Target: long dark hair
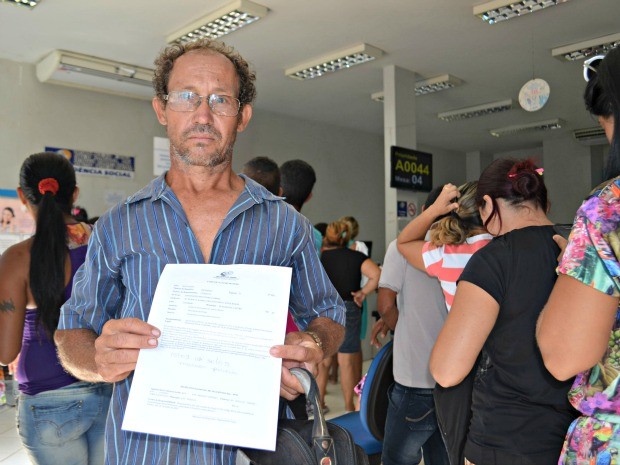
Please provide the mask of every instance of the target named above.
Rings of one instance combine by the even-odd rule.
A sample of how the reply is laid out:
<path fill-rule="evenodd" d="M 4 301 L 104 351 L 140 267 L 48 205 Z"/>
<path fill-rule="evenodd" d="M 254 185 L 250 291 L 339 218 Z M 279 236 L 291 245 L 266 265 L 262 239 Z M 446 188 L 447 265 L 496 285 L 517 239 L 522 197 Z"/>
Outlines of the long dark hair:
<path fill-rule="evenodd" d="M 542 173 L 542 169 L 537 166 L 532 159 L 521 160 L 517 159 L 497 159 L 485 168 L 479 179 L 476 195 L 476 203 L 480 209 L 484 204 L 483 196 L 488 195 L 491 199 L 493 208 L 491 213 L 484 223 L 485 228 L 496 215 L 501 226 L 501 214 L 498 207 L 497 198 L 503 199 L 516 208 L 525 202 L 533 202 L 544 211 L 548 211 L 548 196 Z"/>
<path fill-rule="evenodd" d="M 590 73 L 591 77 L 585 89 L 584 98 L 586 109 L 593 115 L 608 118 L 614 116 L 614 132 L 609 155 L 604 175 L 605 179 L 610 179 L 620 175 L 620 47 L 611 50 L 599 64 L 595 72 Z"/>
<path fill-rule="evenodd" d="M 58 323 L 60 306 L 64 303 L 65 273 L 65 262 L 67 254 L 67 235 L 64 215 L 70 215 L 73 196 L 76 186 L 75 173 L 73 167 L 66 157 L 51 152 L 44 152 L 31 155 L 23 162 L 20 172 L 20 187 L 28 202 L 36 208 L 36 229 L 31 248 L 30 271 L 30 288 L 37 306 L 37 324 L 41 324 L 50 335 L 54 333 Z"/>

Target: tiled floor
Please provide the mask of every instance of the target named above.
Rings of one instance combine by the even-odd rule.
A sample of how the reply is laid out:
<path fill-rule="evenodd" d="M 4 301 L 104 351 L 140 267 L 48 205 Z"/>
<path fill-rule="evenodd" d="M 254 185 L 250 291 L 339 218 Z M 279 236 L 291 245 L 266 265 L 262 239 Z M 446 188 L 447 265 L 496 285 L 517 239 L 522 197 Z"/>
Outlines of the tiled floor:
<path fill-rule="evenodd" d="M 15 427 L 15 407 L 0 406 L 0 465 L 29 465 L 31 464 L 23 448 Z"/>

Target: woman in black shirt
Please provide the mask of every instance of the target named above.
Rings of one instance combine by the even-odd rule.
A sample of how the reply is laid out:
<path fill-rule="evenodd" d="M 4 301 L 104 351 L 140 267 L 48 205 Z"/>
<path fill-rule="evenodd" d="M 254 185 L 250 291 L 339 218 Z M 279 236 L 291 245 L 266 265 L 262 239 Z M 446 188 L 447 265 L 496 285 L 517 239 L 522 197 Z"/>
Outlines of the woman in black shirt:
<path fill-rule="evenodd" d="M 566 430 L 575 416 L 566 396 L 572 382 L 559 382 L 546 370 L 535 340 L 536 321 L 555 283 L 557 260 L 560 249 L 553 240 L 554 230 L 552 222 L 547 218 L 548 202 L 541 168 L 537 168 L 532 161 L 498 159 L 485 169 L 479 180 L 476 198 L 485 227 L 495 237 L 492 242 L 473 255 L 460 277 L 453 305 L 431 355 L 431 372 L 440 385 L 447 387 L 459 384 L 472 368 L 481 350 L 485 355 L 474 384 L 472 398 L 472 417 L 465 447 L 465 456 L 469 463 L 480 465 L 555 465 L 558 460 Z"/>
<path fill-rule="evenodd" d="M 350 237 L 350 230 L 344 222 L 336 221 L 327 226 L 325 238 L 325 244 L 321 257 L 321 261 L 329 278 L 345 303 L 346 311 L 346 326 L 345 339 L 337 354 L 341 375 L 341 383 L 345 404 L 345 411 L 355 411 L 354 398 L 354 387 L 361 380 L 362 372 L 362 358 L 360 334 L 361 322 L 361 310 L 362 304 L 368 294 L 377 289 L 381 269 L 363 253 L 347 248 Z M 320 370 L 319 383 L 323 402 L 330 360 L 325 360 Z M 367 282 L 360 290 L 360 283 L 362 275 L 368 278 Z"/>

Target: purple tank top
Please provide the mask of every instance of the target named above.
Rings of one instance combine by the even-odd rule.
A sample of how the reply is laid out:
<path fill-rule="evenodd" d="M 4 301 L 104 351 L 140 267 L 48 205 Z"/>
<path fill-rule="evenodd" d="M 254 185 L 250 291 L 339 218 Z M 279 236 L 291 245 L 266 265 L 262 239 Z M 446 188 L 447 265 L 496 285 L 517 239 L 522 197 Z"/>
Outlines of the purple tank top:
<path fill-rule="evenodd" d="M 42 326 L 36 327 L 36 309 L 28 309 L 26 315 L 20 357 L 17 372 L 17 377 L 19 381 L 19 389 L 23 394 L 34 395 L 46 391 L 57 389 L 79 381 L 64 370 L 59 361 L 54 343 L 48 336 Z M 71 277 L 65 289 L 64 295 L 66 301 L 70 296 L 75 273 L 86 257 L 87 246 L 83 245 L 69 250 L 69 254 L 71 265 Z"/>

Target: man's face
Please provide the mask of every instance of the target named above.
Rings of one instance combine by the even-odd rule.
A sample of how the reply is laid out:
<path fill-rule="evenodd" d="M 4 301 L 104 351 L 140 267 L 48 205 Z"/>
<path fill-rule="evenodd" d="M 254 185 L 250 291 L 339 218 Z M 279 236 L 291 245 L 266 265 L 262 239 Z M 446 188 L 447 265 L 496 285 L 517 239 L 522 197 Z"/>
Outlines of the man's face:
<path fill-rule="evenodd" d="M 233 147 L 237 133 L 244 130 L 251 116 L 252 110 L 249 105 L 245 105 L 237 116 L 220 116 L 213 113 L 208 104 L 207 97 L 203 99 L 196 110 L 188 112 L 174 111 L 154 97 L 153 105 L 160 123 L 167 126 L 167 133 L 170 140 L 172 163 L 179 161 L 186 165 L 201 166 L 211 168 L 230 165 Z M 222 54 L 193 51 L 183 55 L 176 60 L 169 78 L 168 91 L 190 91 L 202 96 L 213 94 L 219 94 L 238 97 L 238 78 L 233 64 Z"/>

